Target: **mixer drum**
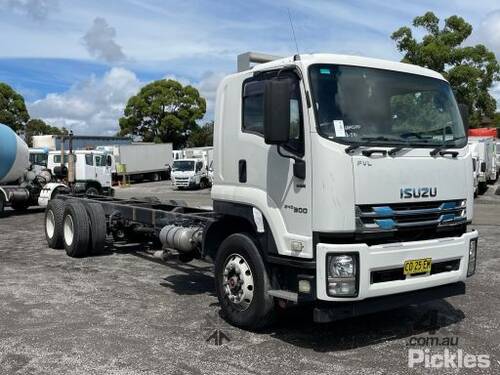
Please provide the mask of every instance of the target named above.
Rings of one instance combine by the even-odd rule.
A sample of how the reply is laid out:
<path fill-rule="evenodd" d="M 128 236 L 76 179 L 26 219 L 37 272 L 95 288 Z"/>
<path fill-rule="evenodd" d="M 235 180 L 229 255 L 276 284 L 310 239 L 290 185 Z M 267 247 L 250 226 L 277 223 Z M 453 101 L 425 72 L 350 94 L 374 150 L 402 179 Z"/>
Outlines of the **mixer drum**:
<path fill-rule="evenodd" d="M 23 177 L 24 173 L 30 164 L 29 159 L 29 152 L 28 147 L 24 141 L 9 127 L 3 124 L 0 124 L 0 184 L 10 183 L 14 182 L 20 178 Z"/>

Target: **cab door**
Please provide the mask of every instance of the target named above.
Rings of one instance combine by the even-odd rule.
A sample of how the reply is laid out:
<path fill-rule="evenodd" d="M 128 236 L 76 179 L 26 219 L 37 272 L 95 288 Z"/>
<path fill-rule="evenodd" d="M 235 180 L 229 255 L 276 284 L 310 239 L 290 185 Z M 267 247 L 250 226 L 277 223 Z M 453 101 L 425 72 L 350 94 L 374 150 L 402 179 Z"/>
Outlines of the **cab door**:
<path fill-rule="evenodd" d="M 263 98 L 265 82 L 269 79 L 276 79 L 277 72 L 250 78 L 243 82 L 242 123 L 242 132 L 234 160 L 245 172 L 244 176 L 239 176 L 240 185 L 259 189 L 267 194 L 267 208 L 268 220 L 275 221 L 272 225 L 276 228 L 285 226 L 285 233 L 274 233 L 275 239 L 280 236 L 283 240 L 279 253 L 308 257 L 312 255 L 311 210 L 311 185 L 312 165 L 310 155 L 309 131 L 304 130 L 309 128 L 308 117 L 304 115 L 307 111 L 303 84 L 297 74 L 291 71 L 280 72 L 280 79 L 291 79 L 290 106 L 290 139 L 288 143 L 280 147 L 267 145 L 264 140 L 263 120 L 264 116 L 264 102 Z M 304 160 L 306 164 L 306 171 L 305 180 L 294 176 L 294 159 Z M 280 212 L 276 217 L 271 217 L 275 207 Z"/>
<path fill-rule="evenodd" d="M 108 166 L 107 158 L 105 154 L 95 154 L 94 156 L 95 174 L 96 178 L 95 179 L 99 182 L 102 187 L 111 187 L 111 166 Z"/>

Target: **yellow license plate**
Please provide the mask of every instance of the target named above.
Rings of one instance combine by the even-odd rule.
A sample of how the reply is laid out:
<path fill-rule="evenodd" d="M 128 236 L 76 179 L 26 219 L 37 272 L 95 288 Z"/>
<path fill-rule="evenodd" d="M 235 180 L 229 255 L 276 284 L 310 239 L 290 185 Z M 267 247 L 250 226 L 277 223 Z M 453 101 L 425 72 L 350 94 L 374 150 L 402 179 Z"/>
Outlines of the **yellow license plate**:
<path fill-rule="evenodd" d="M 426 258 L 425 259 L 409 260 L 404 262 L 404 273 L 405 275 L 409 275 L 421 273 L 427 273 L 431 271 L 432 258 Z"/>

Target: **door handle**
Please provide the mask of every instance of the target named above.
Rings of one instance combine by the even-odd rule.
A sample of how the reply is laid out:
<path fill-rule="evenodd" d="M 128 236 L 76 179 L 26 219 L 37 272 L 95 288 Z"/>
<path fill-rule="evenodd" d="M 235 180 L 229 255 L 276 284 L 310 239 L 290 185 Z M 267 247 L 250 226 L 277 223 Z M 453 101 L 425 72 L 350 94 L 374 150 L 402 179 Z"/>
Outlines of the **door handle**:
<path fill-rule="evenodd" d="M 239 182 L 242 183 L 246 183 L 247 181 L 247 169 L 246 160 L 242 159 L 238 161 L 238 168 Z"/>

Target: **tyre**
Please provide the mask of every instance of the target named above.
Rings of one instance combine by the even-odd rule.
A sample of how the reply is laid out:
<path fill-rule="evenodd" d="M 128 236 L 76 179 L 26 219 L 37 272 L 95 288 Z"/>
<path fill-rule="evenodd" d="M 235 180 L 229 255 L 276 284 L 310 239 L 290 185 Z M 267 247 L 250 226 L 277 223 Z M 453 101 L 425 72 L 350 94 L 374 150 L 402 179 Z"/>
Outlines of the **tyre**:
<path fill-rule="evenodd" d="M 478 189 L 478 193 L 479 195 L 483 195 L 488 189 L 488 187 L 486 183 L 487 182 L 479 182 Z"/>
<path fill-rule="evenodd" d="M 95 196 L 100 195 L 100 193 L 99 189 L 93 186 L 91 186 L 86 189 L 85 194 L 88 196 Z"/>
<path fill-rule="evenodd" d="M 152 181 L 157 182 L 161 180 L 161 177 L 159 173 L 154 173 L 152 176 Z"/>
<path fill-rule="evenodd" d="M 1 196 L 0 198 L 0 217 L 3 216 L 4 212 L 5 203 L 3 199 L 2 198 Z"/>
<path fill-rule="evenodd" d="M 45 213 L 45 236 L 49 247 L 53 249 L 64 249 L 63 240 L 63 220 L 65 205 L 66 205 L 64 201 L 59 199 L 53 199 L 48 202 Z"/>
<path fill-rule="evenodd" d="M 222 310 L 222 314 L 229 323 L 238 327 L 254 330 L 259 330 L 269 325 L 273 320 L 275 311 L 274 306 L 274 299 L 268 293 L 270 286 L 269 276 L 256 244 L 249 234 L 239 233 L 230 236 L 223 241 L 218 250 L 215 262 L 215 271 L 216 291 Z"/>
<path fill-rule="evenodd" d="M 106 235 L 106 219 L 104 210 L 102 206 L 98 203 L 89 202 L 85 204 L 85 208 L 87 212 L 89 218 L 90 226 L 89 251 L 90 254 L 101 254 L 104 252 Z"/>
<path fill-rule="evenodd" d="M 201 189 L 205 189 L 207 188 L 207 184 L 205 179 L 203 179 L 200 181 L 199 188 Z"/>
<path fill-rule="evenodd" d="M 90 237 L 90 222 L 84 205 L 78 201 L 74 201 L 68 203 L 64 211 L 63 224 L 63 242 L 67 255 L 71 257 L 82 257 L 88 254 L 88 250 Z"/>

